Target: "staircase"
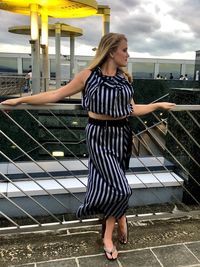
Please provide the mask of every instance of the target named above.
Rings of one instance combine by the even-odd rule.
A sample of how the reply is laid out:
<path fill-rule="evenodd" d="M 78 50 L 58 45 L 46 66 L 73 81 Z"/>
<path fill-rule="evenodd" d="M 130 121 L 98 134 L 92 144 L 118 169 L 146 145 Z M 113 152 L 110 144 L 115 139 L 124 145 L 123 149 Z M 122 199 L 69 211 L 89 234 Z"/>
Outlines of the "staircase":
<path fill-rule="evenodd" d="M 161 122 L 150 127 L 146 129 L 137 135 L 133 135 L 133 153 L 138 156 L 162 156 L 165 148 L 165 143 L 166 125 L 165 121 L 161 121 Z"/>

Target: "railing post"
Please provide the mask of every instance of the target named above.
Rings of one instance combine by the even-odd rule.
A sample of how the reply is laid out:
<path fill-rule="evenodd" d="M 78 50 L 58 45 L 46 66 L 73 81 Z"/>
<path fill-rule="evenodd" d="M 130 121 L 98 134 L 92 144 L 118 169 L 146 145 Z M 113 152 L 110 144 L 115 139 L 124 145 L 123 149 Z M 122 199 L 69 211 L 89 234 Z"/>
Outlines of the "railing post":
<path fill-rule="evenodd" d="M 198 184 L 200 183 L 200 169 L 198 164 L 200 157 L 200 151 L 199 147 L 200 143 L 199 127 L 200 121 L 200 111 L 181 111 L 179 112 L 173 112 L 169 114 L 168 121 L 168 128 L 173 134 L 180 142 L 184 146 L 188 153 L 186 154 L 180 145 L 176 143 L 176 142 L 170 134 L 167 134 L 166 139 L 166 147 L 187 170 L 190 175 L 186 175 L 185 173 L 181 173 L 185 179 L 185 186 L 192 195 L 200 202 L 200 188 Z M 200 88 L 172 88 L 170 91 L 170 102 L 174 102 L 178 105 L 199 105 L 200 101 Z M 188 193 L 184 191 L 183 198 L 183 202 L 186 204 L 193 204 L 194 201 Z M 175 161 L 168 155 L 166 155 L 170 160 Z M 187 155 L 191 154 L 191 158 Z"/>

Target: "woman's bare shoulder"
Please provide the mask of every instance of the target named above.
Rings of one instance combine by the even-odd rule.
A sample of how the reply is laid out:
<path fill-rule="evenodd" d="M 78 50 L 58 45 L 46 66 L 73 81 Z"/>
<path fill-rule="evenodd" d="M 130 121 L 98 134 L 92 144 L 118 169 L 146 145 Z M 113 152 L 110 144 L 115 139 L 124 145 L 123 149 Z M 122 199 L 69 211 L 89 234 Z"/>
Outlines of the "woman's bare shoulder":
<path fill-rule="evenodd" d="M 89 76 L 90 76 L 91 72 L 91 70 L 89 69 L 85 69 L 81 71 L 76 75 L 76 76 L 80 78 L 81 80 L 86 81 Z"/>
<path fill-rule="evenodd" d="M 77 74 L 76 75 L 74 78 L 74 80 L 80 83 L 84 86 L 87 80 L 91 73 L 91 70 L 89 69 L 85 69 L 81 71 Z"/>

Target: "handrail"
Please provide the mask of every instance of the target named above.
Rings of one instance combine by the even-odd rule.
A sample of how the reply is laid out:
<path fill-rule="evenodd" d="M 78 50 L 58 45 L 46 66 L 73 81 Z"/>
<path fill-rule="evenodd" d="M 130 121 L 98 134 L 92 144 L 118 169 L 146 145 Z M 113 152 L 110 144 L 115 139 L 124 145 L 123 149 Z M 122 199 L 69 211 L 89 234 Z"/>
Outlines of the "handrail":
<path fill-rule="evenodd" d="M 59 109 L 66 110 L 81 110 L 81 104 L 62 103 L 61 103 L 46 103 L 48 104 L 38 105 L 22 104 L 16 105 L 18 106 L 13 106 L 0 104 L 0 110 L 27 110 L 31 109 L 32 110 L 45 110 L 49 109 L 54 110 L 61 110 Z"/>
<path fill-rule="evenodd" d="M 176 105 L 175 107 L 170 110 L 172 111 L 195 111 L 200 110 L 200 105 Z"/>
<path fill-rule="evenodd" d="M 50 109 L 53 110 L 57 110 L 61 109 L 66 110 L 81 110 L 82 108 L 81 104 L 63 103 L 49 103 L 41 105 L 22 104 L 15 106 L 4 105 L 0 103 L 0 111 L 1 109 L 6 110 L 22 110 L 26 109 L 37 110 L 39 109 L 44 110 Z M 200 110 L 200 105 L 177 105 L 170 110 L 172 111 L 184 111 L 189 110 L 191 111 Z"/>
<path fill-rule="evenodd" d="M 65 110 L 81 110 L 82 108 L 81 104 L 63 103 L 49 103 L 41 105 L 24 104 L 20 104 L 16 106 L 4 105 L 0 103 L 0 110 L 23 110 L 27 109 L 36 110 L 47 110 L 45 109 L 58 110 L 62 109 Z M 177 105 L 170 110 L 171 111 L 187 111 L 187 110 L 191 111 L 195 111 L 200 110 L 200 105 Z"/>

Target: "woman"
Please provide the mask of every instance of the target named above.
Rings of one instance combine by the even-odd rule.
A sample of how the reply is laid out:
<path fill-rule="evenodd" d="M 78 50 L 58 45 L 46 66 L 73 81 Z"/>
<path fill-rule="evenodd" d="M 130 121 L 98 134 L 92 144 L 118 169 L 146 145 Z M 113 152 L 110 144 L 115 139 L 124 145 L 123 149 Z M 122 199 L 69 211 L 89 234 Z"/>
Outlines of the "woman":
<path fill-rule="evenodd" d="M 88 68 L 82 71 L 68 84 L 54 91 L 41 93 L 36 95 L 7 100 L 1 103 L 9 105 L 17 105 L 22 103 L 37 104 L 43 104 L 49 102 L 55 102 L 81 91 L 83 92 L 82 105 L 88 112 L 89 120 L 86 129 L 86 136 L 89 155 L 89 166 L 88 187 L 84 202 L 79 208 L 77 212 L 78 217 L 99 213 L 104 214 L 103 232 L 103 236 L 104 249 L 107 259 L 112 260 L 116 259 L 118 255 L 117 250 L 113 243 L 113 232 L 116 221 L 118 224 L 118 229 L 119 241 L 125 245 L 128 241 L 128 233 L 127 220 L 125 214 L 128 205 L 128 201 L 131 194 L 131 190 L 125 175 L 125 172 L 130 155 L 130 150 L 131 132 L 127 120 L 127 116 L 140 116 L 154 111 L 158 109 L 168 110 L 174 107 L 174 103 L 163 102 L 144 105 L 138 105 L 133 102 L 133 89 L 131 85 L 131 77 L 122 69 L 127 66 L 127 61 L 129 56 L 128 52 L 127 39 L 123 34 L 113 33 L 109 33 L 102 37 L 97 50 L 96 55 Z"/>

